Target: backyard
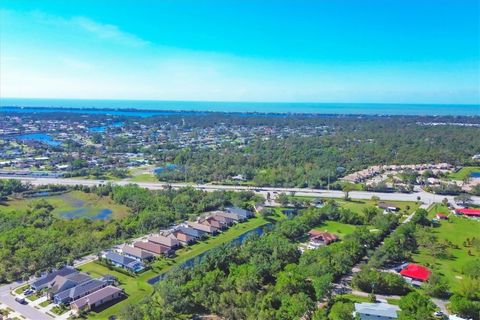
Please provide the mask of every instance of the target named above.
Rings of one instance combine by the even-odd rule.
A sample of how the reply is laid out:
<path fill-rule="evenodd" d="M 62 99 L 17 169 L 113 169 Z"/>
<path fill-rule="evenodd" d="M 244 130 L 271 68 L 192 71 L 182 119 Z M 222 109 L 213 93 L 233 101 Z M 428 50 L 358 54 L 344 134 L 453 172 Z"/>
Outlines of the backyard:
<path fill-rule="evenodd" d="M 357 226 L 349 224 L 342 223 L 334 221 L 325 221 L 319 226 L 313 229 L 315 230 L 325 232 L 329 232 L 337 235 L 340 239 L 345 237 L 345 236 L 354 232 L 357 227 Z"/>
<path fill-rule="evenodd" d="M 467 238 L 479 237 L 480 222 L 472 219 L 456 216 L 451 214 L 448 220 L 442 220 L 437 228 L 432 228 L 432 232 L 438 237 L 438 242 L 443 243 L 446 241 L 453 243 L 454 247 L 451 246 L 447 249 L 451 257 L 445 258 L 436 258 L 428 254 L 425 249 L 421 249 L 420 252 L 414 255 L 414 260 L 420 264 L 427 265 L 436 270 L 448 280 L 453 290 L 457 289 L 462 278 L 462 267 L 469 261 L 476 259 L 480 256 L 480 251 L 472 246 L 466 247 L 463 245 Z M 442 204 L 435 204 L 429 211 L 429 218 L 433 218 L 438 213 L 450 214 L 450 210 Z"/>

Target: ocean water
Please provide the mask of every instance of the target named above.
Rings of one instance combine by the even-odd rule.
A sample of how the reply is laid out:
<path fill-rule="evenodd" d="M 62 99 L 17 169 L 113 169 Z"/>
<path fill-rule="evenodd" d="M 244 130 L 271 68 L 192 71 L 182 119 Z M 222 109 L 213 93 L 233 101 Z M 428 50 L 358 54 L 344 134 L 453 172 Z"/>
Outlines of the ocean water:
<path fill-rule="evenodd" d="M 62 108 L 88 109 L 81 112 L 86 113 L 97 113 L 117 115 L 145 116 L 160 115 L 168 115 L 170 111 L 218 112 L 265 113 L 301 113 L 324 114 L 346 114 L 385 115 L 451 115 L 480 116 L 480 105 L 436 104 L 396 104 L 374 103 L 270 103 L 244 102 L 218 102 L 196 101 L 163 101 L 141 100 L 86 100 L 52 99 L 31 99 L 1 98 L 0 103 L 0 112 L 43 112 L 62 111 Z M 33 107 L 36 109 L 18 109 L 18 107 Z M 97 109 L 114 109 L 106 111 Z M 80 112 L 76 110 L 69 110 L 73 112 Z M 144 110 L 149 112 L 138 112 Z"/>

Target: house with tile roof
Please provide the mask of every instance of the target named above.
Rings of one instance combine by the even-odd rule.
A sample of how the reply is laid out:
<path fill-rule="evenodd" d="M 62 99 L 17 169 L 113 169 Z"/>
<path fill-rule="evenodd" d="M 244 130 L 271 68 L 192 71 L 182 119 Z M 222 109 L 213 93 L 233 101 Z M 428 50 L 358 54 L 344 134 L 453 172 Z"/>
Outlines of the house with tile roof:
<path fill-rule="evenodd" d="M 151 253 L 142 249 L 127 245 L 126 245 L 122 247 L 122 254 L 126 256 L 141 262 L 152 260 L 155 256 Z"/>
<path fill-rule="evenodd" d="M 119 288 L 112 286 L 107 286 L 74 301 L 70 305 L 73 312 L 78 315 L 83 311 L 87 311 L 98 307 L 106 303 L 119 298 L 123 296 L 123 290 Z"/>

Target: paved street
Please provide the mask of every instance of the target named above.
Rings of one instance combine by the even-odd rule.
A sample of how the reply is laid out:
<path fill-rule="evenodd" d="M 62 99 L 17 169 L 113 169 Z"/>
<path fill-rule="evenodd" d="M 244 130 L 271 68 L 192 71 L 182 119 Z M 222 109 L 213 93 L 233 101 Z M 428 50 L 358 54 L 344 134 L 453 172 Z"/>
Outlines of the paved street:
<path fill-rule="evenodd" d="M 30 303 L 23 305 L 15 301 L 15 297 L 9 292 L 16 288 L 25 285 L 28 281 L 17 281 L 10 284 L 0 286 L 0 303 L 5 305 L 9 307 L 25 317 L 30 320 L 52 320 L 53 318 L 38 310 L 34 306 L 38 307 L 44 311 L 52 307 L 52 304 L 46 308 L 41 308 L 37 305 L 46 299 L 43 297 L 33 302 L 27 301 Z M 89 255 L 78 259 L 74 261 L 74 266 L 77 267 L 97 259 L 96 255 Z M 28 282 L 32 281 L 36 278 L 31 277 Z M 68 313 L 63 315 L 64 319 Z M 59 319 L 62 317 L 56 317 Z"/>
<path fill-rule="evenodd" d="M 9 307 L 25 317 L 30 320 L 52 320 L 52 318 L 43 313 L 31 306 L 27 304 L 23 305 L 15 301 L 15 297 L 9 293 L 10 291 L 19 286 L 23 284 L 23 282 L 17 282 L 6 285 L 0 287 L 0 302 L 5 305 Z"/>

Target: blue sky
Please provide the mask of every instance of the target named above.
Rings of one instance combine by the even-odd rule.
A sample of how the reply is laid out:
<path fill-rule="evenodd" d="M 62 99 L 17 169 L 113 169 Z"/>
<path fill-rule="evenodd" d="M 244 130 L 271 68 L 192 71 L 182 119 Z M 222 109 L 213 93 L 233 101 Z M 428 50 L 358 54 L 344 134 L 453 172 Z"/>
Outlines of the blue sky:
<path fill-rule="evenodd" d="M 475 0 L 402 0 L 268 1 L 230 0 L 114 1 L 41 1 L 3 0 L 0 5 L 0 95 L 7 97 L 191 100 L 334 102 L 461 103 L 480 103 L 479 1 Z"/>

